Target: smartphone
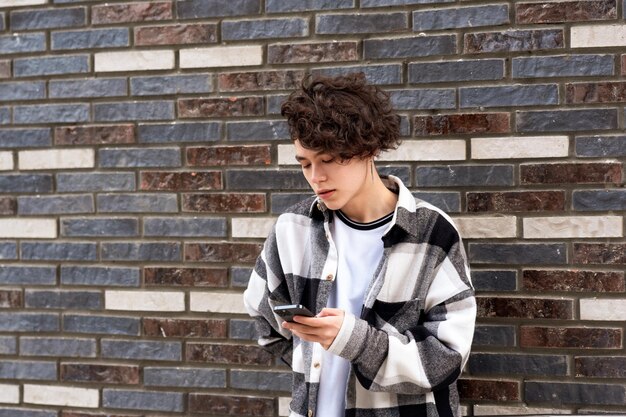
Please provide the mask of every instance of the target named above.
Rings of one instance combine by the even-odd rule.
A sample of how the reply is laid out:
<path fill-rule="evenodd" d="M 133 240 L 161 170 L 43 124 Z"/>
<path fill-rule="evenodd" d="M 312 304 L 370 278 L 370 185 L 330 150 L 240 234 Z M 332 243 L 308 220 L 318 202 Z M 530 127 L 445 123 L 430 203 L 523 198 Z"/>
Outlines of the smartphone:
<path fill-rule="evenodd" d="M 289 305 L 281 305 L 274 307 L 274 312 L 282 317 L 285 321 L 294 322 L 293 317 L 299 315 L 299 316 L 314 317 L 315 315 L 309 310 L 301 304 L 293 304 Z"/>

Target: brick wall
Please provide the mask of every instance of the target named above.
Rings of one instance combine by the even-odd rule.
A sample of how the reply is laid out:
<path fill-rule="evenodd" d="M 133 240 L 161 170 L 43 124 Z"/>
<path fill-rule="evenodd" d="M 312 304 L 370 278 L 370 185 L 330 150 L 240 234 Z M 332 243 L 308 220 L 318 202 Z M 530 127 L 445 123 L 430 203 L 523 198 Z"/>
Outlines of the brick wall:
<path fill-rule="evenodd" d="M 473 354 L 459 383 L 467 415 L 626 411 L 625 290 L 624 185 L 626 74 L 626 25 L 622 0 L 524 2 L 497 0 L 194 0 L 180 1 L 0 0 L 0 417 L 243 415 L 268 416 L 287 415 L 290 372 L 254 345 L 252 325 L 243 308 L 241 294 L 271 221 L 286 207 L 309 193 L 294 160 L 286 126 L 279 114 L 280 101 L 309 73 L 337 74 L 357 70 L 388 91 L 402 118 L 403 147 L 380 158 L 379 171 L 400 176 L 418 196 L 449 211 L 462 230 L 472 265 L 479 309 Z"/>

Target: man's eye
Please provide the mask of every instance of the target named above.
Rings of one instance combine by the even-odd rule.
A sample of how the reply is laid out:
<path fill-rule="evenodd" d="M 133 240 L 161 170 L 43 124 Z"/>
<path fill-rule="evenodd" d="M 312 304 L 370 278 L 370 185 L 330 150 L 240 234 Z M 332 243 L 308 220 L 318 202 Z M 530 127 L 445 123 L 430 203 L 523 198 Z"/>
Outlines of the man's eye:
<path fill-rule="evenodd" d="M 300 168 L 304 169 L 308 169 L 310 166 L 310 164 L 304 164 L 300 166 L 302 167 Z"/>
<path fill-rule="evenodd" d="M 335 161 L 335 158 L 332 158 L 328 160 L 322 160 L 323 163 L 331 163 Z"/>

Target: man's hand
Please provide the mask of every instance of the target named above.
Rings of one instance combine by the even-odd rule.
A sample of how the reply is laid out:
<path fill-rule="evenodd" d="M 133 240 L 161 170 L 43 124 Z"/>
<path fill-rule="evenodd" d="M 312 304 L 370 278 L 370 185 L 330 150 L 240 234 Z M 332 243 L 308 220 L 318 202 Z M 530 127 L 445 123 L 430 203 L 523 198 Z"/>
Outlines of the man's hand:
<path fill-rule="evenodd" d="M 282 327 L 289 330 L 296 336 L 306 341 L 320 343 L 325 350 L 329 348 L 335 339 L 342 325 L 345 313 L 342 309 L 325 308 L 315 317 L 294 316 L 294 322 L 284 322 Z"/>

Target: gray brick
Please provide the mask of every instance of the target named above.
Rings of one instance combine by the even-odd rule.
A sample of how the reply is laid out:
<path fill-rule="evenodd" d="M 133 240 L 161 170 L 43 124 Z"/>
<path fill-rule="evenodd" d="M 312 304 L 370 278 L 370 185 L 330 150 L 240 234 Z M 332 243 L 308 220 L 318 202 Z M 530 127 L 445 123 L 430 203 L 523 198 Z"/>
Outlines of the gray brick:
<path fill-rule="evenodd" d="M 596 404 L 599 405 L 618 405 L 622 406 L 626 401 L 626 387 L 623 385 L 595 384 L 583 383 L 563 383 L 541 382 L 526 381 L 524 384 L 525 389 L 524 393 L 526 401 L 541 402 L 547 402 L 559 404 L 579 404 L 585 406 Z"/>
<path fill-rule="evenodd" d="M 544 355 L 488 353 L 475 353 L 470 356 L 468 363 L 468 369 L 472 375 L 489 374 L 502 374 L 508 377 L 514 375 L 521 375 L 566 376 L 568 371 L 567 360 L 567 356 L 563 355 Z"/>
<path fill-rule="evenodd" d="M 96 357 L 96 343 L 95 339 L 62 338 L 51 337 L 49 338 L 23 337 L 20 340 L 20 355 L 25 356 L 42 356 L 65 357 Z"/>
<path fill-rule="evenodd" d="M 448 213 L 457 212 L 461 212 L 461 207 L 460 194 L 456 192 L 416 192 L 412 195 L 419 199 L 427 202 L 443 210 Z"/>
<path fill-rule="evenodd" d="M 52 142 L 51 137 L 51 128 L 16 129 L 8 128 L 6 129 L 0 129 L 0 148 L 14 148 L 37 147 L 46 147 L 50 146 Z"/>
<path fill-rule="evenodd" d="M 66 285 L 88 286 L 123 287 L 138 287 L 140 284 L 140 269 L 137 267 L 118 267 L 96 266 L 61 266 L 60 273 L 61 284 Z"/>
<path fill-rule="evenodd" d="M 46 37 L 45 33 L 23 33 L 21 34 L 15 34 L 0 36 L 0 55 L 18 53 L 37 52 L 46 51 Z"/>
<path fill-rule="evenodd" d="M 101 341 L 101 356 L 104 358 L 129 359 L 148 360 L 178 361 L 182 360 L 182 347 L 181 342 L 141 341 L 113 340 L 105 339 Z"/>
<path fill-rule="evenodd" d="M 411 187 L 411 166 L 385 166 L 377 165 L 377 169 L 380 175 L 385 176 L 392 175 L 401 179 L 404 184 Z"/>
<path fill-rule="evenodd" d="M 13 355 L 17 353 L 17 338 L 13 336 L 0 336 L 0 355 Z"/>
<path fill-rule="evenodd" d="M 277 95 L 270 95 L 266 96 L 266 113 L 269 115 L 280 115 L 281 111 L 281 107 L 282 103 L 286 100 L 289 94 L 279 94 Z M 311 73 L 324 74 L 325 69 L 320 69 L 318 70 L 313 70 Z M 330 75 L 328 72 L 324 75 Z"/>
<path fill-rule="evenodd" d="M 0 107 L 0 125 L 7 124 L 11 123 L 11 109 L 8 107 Z"/>
<path fill-rule="evenodd" d="M 259 371 L 237 370 L 231 370 L 230 375 L 231 379 L 230 384 L 233 388 L 240 389 L 246 389 L 264 391 L 291 391 L 292 373 L 290 372 L 277 372 Z"/>
<path fill-rule="evenodd" d="M 0 407 L 0 417 L 57 417 L 58 415 L 57 411 L 48 411 L 37 409 L 20 408 Z"/>
<path fill-rule="evenodd" d="M 234 21 L 222 21 L 222 40 L 228 40 L 268 39 L 273 38 L 288 38 L 303 37 L 309 35 L 309 28 L 308 19 L 298 18 L 286 18 L 282 19 L 262 19 Z"/>
<path fill-rule="evenodd" d="M 495 26 L 509 23 L 509 14 L 508 5 L 502 4 L 492 5 L 469 7 L 461 7 L 440 9 L 436 10 L 418 11 L 413 11 L 413 30 L 415 31 L 463 28 L 470 28 L 484 26 Z"/>
<path fill-rule="evenodd" d="M 198 142 L 209 142 L 218 141 L 221 137 L 222 130 L 220 122 L 193 122 L 195 123 L 140 124 L 138 130 L 138 139 L 140 143 L 161 143 Z"/>
<path fill-rule="evenodd" d="M 94 310 L 103 309 L 102 296 L 101 291 L 81 291 L 59 290 L 25 290 L 25 305 L 27 308 L 54 309 Z"/>
<path fill-rule="evenodd" d="M 161 95 L 169 94 L 192 93 L 208 93 L 213 91 L 211 74 L 188 74 L 183 75 L 161 76 L 132 77 L 130 81 L 131 95 L 136 96 Z"/>
<path fill-rule="evenodd" d="M 53 260 L 62 261 L 66 260 L 85 261 L 93 261 L 97 259 L 96 247 L 96 243 L 68 242 L 21 242 L 21 258 L 25 260 Z"/>
<path fill-rule="evenodd" d="M 18 197 L 18 214 L 27 215 L 60 214 L 77 213 L 94 213 L 94 204 L 92 195 L 84 195 L 64 195 L 42 196 L 34 196 Z"/>
<path fill-rule="evenodd" d="M 65 55 L 60 57 L 24 58 L 14 60 L 13 67 L 13 72 L 15 77 L 25 77 L 51 75 L 76 74 L 89 72 L 89 55 Z"/>
<path fill-rule="evenodd" d="M 471 274 L 473 284 L 476 291 L 515 291 L 517 287 L 517 275 L 515 271 L 506 270 L 478 271 L 474 270 Z"/>
<path fill-rule="evenodd" d="M 530 111 L 526 112 L 517 112 L 516 121 L 516 128 L 518 132 L 544 132 L 598 130 L 618 129 L 618 120 L 617 109 L 581 109 L 579 110 Z"/>
<path fill-rule="evenodd" d="M 50 105 L 40 105 L 14 106 L 14 123 L 19 124 L 52 123 L 64 123 L 85 122 L 90 120 L 90 108 L 89 104 L 52 104 Z"/>
<path fill-rule="evenodd" d="M 185 19 L 190 18 L 222 17 L 231 16 L 235 16 L 253 14 L 258 14 L 261 8 L 260 4 L 260 0 L 190 0 L 186 1 L 176 1 L 178 17 Z"/>
<path fill-rule="evenodd" d="M 316 33 L 321 34 L 336 34 L 371 33 L 382 32 L 386 33 L 402 31 L 407 29 L 407 13 L 403 12 L 396 12 L 394 13 L 379 13 L 357 14 L 353 13 L 345 14 L 321 14 L 316 16 Z"/>
<path fill-rule="evenodd" d="M 136 178 L 134 173 L 130 172 L 112 172 L 108 173 L 60 173 L 56 175 L 57 192 L 95 192 L 118 191 L 134 191 L 136 188 Z"/>
<path fill-rule="evenodd" d="M 447 165 L 443 166 L 425 166 L 416 168 L 416 183 L 418 187 L 447 187 L 470 186 L 510 186 L 514 185 L 514 170 L 512 165 L 490 165 L 486 166 L 472 165 Z"/>
<path fill-rule="evenodd" d="M 67 8 L 40 10 L 13 11 L 10 15 L 11 29 L 15 31 L 21 30 L 48 29 L 83 26 L 87 23 L 86 8 L 82 7 L 76 8 Z"/>
<path fill-rule="evenodd" d="M 476 107 L 494 107 L 517 106 L 550 105 L 558 104 L 559 100 L 558 86 L 554 84 L 546 85 L 521 85 L 490 87 L 485 87 L 463 88 L 459 89 L 460 103 L 461 108 Z"/>
<path fill-rule="evenodd" d="M 51 98 L 66 98 L 99 97 L 127 96 L 126 78 L 93 78 L 90 79 L 54 81 L 50 81 L 49 86 L 49 93 Z"/>
<path fill-rule="evenodd" d="M 271 193 L 270 197 L 271 201 L 271 214 L 281 214 L 288 210 L 288 208 L 297 203 L 313 195 L 314 195 L 312 191 L 307 193 L 285 193 L 275 192 Z"/>
<path fill-rule="evenodd" d="M 100 167 L 105 167 L 109 168 L 116 167 L 177 167 L 182 165 L 181 159 L 180 148 L 169 147 L 163 148 L 110 148 L 100 149 L 98 152 L 99 163 Z"/>
<path fill-rule="evenodd" d="M 0 265 L 0 285 L 56 285 L 56 266 L 44 266 L 10 265 Z"/>
<path fill-rule="evenodd" d="M 6 242 L 0 242 L 0 260 L 12 260 L 17 259 L 17 244 L 14 242 L 8 242 L 4 241 Z"/>
<path fill-rule="evenodd" d="M 603 136 L 577 137 L 575 145 L 576 151 L 576 155 L 579 157 L 622 157 L 626 156 L 626 136 L 622 135 L 617 135 L 615 136 Z"/>
<path fill-rule="evenodd" d="M 289 1 L 279 0 L 266 0 L 265 11 L 268 13 L 275 13 L 290 12 L 335 9 L 339 9 L 354 8 L 354 0 L 293 0 Z"/>
<path fill-rule="evenodd" d="M 233 267 L 230 269 L 231 281 L 231 285 L 235 287 L 246 287 L 252 272 L 252 268 L 238 267 Z"/>
<path fill-rule="evenodd" d="M 138 219 L 134 218 L 65 218 L 61 220 L 61 236 L 78 237 L 131 237 L 139 235 Z"/>
<path fill-rule="evenodd" d="M 442 35 L 440 36 L 420 36 L 406 37 L 394 39 L 365 39 L 363 42 L 363 54 L 365 59 L 405 58 L 431 56 L 436 55 L 452 55 L 456 53 L 456 35 Z"/>
<path fill-rule="evenodd" d="M 515 346 L 515 341 L 516 339 L 514 326 L 500 325 L 477 325 L 474 333 L 473 346 L 497 346 L 510 347 Z"/>
<path fill-rule="evenodd" d="M 173 101 L 146 101 L 142 102 L 99 103 L 94 103 L 94 121 L 131 121 L 154 120 L 169 120 L 175 118 Z"/>
<path fill-rule="evenodd" d="M 78 315 L 64 314 L 63 323 L 63 328 L 64 332 L 92 334 L 123 335 L 134 336 L 138 336 L 140 331 L 140 319 L 135 317 L 104 316 L 84 315 Z"/>
<path fill-rule="evenodd" d="M 143 371 L 144 379 L 144 384 L 147 386 L 193 387 L 204 388 L 226 388 L 226 370 L 222 369 L 186 368 L 180 367 L 173 368 L 155 367 L 145 367 Z"/>
<path fill-rule="evenodd" d="M 152 194 L 145 193 L 141 194 L 102 194 L 97 196 L 97 207 L 99 212 L 106 213 L 148 212 L 178 212 L 178 206 L 176 194 Z"/>
<path fill-rule="evenodd" d="M 9 360 L 7 361 L 0 361 L 0 378 L 5 379 L 32 380 L 56 380 L 57 376 L 57 366 L 55 362 L 39 361 L 25 361 Z"/>
<path fill-rule="evenodd" d="M 454 0 L 361 0 L 361 8 L 394 6 L 405 5 L 429 4 L 442 3 L 448 3 L 456 1 Z"/>
<path fill-rule="evenodd" d="M 226 127 L 227 139 L 233 141 L 255 141 L 278 140 L 290 139 L 290 135 L 287 123 L 282 120 L 272 120 L 270 121 L 240 122 L 233 122 L 227 123 Z"/>
<path fill-rule="evenodd" d="M 168 236 L 191 237 L 226 237 L 227 227 L 225 218 L 183 218 L 161 217 L 148 217 L 144 219 L 144 236 Z"/>
<path fill-rule="evenodd" d="M 391 102 L 394 108 L 398 110 L 406 110 L 419 109 L 423 110 L 432 109 L 452 109 L 456 108 L 456 93 L 455 89 L 403 89 L 399 90 L 390 91 Z"/>
<path fill-rule="evenodd" d="M 573 209 L 581 211 L 621 211 L 626 210 L 626 190 L 621 189 L 617 190 L 584 190 L 574 191 L 572 196 L 573 202 Z"/>
<path fill-rule="evenodd" d="M 184 394 L 180 393 L 159 391 L 157 392 L 133 390 L 103 389 L 102 407 L 111 408 L 161 411 L 178 412 L 184 411 Z"/>
<path fill-rule="evenodd" d="M 6 27 L 5 24 L 5 14 L 4 12 L 0 12 L 0 31 L 4 31 Z"/>
<path fill-rule="evenodd" d="M 409 64 L 409 83 L 417 83 L 450 82 L 470 81 L 499 80 L 504 78 L 504 71 L 505 61 L 502 59 L 486 59 L 484 60 L 469 60 L 445 62 L 435 62 L 413 63 Z"/>
<path fill-rule="evenodd" d="M 52 50 L 67 50 L 88 49 L 118 47 L 130 46 L 129 29 L 125 28 L 108 28 L 106 29 L 99 29 L 76 31 L 65 31 L 53 32 L 51 35 L 51 44 Z"/>
<path fill-rule="evenodd" d="M 45 98 L 45 82 L 32 82 L 14 82 L 0 83 L 0 101 L 36 100 Z"/>
<path fill-rule="evenodd" d="M 615 63 L 613 55 L 573 55 L 550 56 L 538 57 L 521 57 L 512 59 L 512 74 L 514 78 L 556 77 L 587 76 L 596 76 L 613 75 Z"/>
<path fill-rule="evenodd" d="M 52 175 L 46 174 L 8 174 L 4 175 L 0 175 L 0 193 L 13 193 L 17 192 L 22 193 L 26 193 L 30 192 L 35 193 L 48 193 L 53 191 L 53 179 Z"/>
<path fill-rule="evenodd" d="M 242 320 L 230 319 L 229 335 L 231 339 L 240 340 L 258 340 L 258 335 L 256 329 L 255 322 L 252 320 Z"/>
<path fill-rule="evenodd" d="M 110 261 L 122 261 L 126 260 L 133 261 L 158 261 L 165 262 L 182 260 L 180 243 L 176 242 L 146 242 L 138 243 L 116 242 L 103 242 L 101 246 L 102 259 Z"/>
<path fill-rule="evenodd" d="M 52 332 L 59 331 L 59 314 L 44 313 L 4 312 L 0 312 L 0 331 L 5 332 Z M 0 375 L 2 371 L 2 367 L 0 367 Z"/>
<path fill-rule="evenodd" d="M 309 189 L 309 186 L 300 170 L 263 171 L 239 170 L 228 170 L 226 173 L 226 181 L 229 190 L 240 190 L 244 189 L 255 190 L 274 190 L 279 191 L 289 189 Z"/>
<path fill-rule="evenodd" d="M 502 244 L 480 243 L 469 243 L 469 259 L 471 263 L 485 263 L 517 265 L 522 264 L 537 264 L 541 265 L 554 264 L 564 264 L 568 261 L 566 260 L 567 248 L 565 244 Z"/>
<path fill-rule="evenodd" d="M 388 64 L 386 65 L 371 65 L 349 66 L 340 67 L 318 68 L 311 70 L 312 74 L 319 74 L 332 77 L 357 72 L 363 72 L 365 75 L 368 83 L 378 85 L 402 84 L 402 64 Z"/>

